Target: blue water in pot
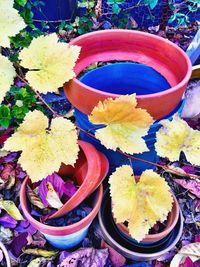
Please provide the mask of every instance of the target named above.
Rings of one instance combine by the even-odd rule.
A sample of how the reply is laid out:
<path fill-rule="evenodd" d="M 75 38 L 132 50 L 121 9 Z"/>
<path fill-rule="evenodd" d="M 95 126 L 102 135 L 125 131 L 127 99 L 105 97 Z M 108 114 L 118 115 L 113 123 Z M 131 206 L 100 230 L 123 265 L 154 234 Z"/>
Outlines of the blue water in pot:
<path fill-rule="evenodd" d="M 131 94 L 133 93 L 145 95 L 144 94 L 154 93 L 168 89 L 170 86 L 164 77 L 150 67 L 142 64 L 130 63 L 115 63 L 98 68 L 90 71 L 80 78 L 81 82 L 96 89 L 97 89 L 112 93 Z M 128 158 L 118 152 L 105 148 L 99 141 L 83 132 L 80 132 L 80 138 L 85 141 L 92 143 L 95 147 L 106 155 L 110 164 L 110 173 L 114 171 L 119 166 L 126 164 L 131 164 Z M 133 155 L 136 157 L 153 162 L 157 162 L 158 158 L 154 146 L 156 139 L 156 133 L 161 126 L 158 121 L 155 121 L 150 128 L 149 132 L 144 138 L 150 151 Z M 76 109 L 75 110 L 75 116 L 77 125 L 85 130 L 90 130 L 90 133 L 95 134 L 95 129 L 103 127 L 101 125 L 94 125 L 88 120 L 88 116 Z M 132 160 L 132 166 L 136 175 L 140 175 L 145 169 L 154 169 L 154 165 L 137 160 Z M 177 112 L 181 114 L 184 105 L 184 101 L 181 101 L 177 108 L 167 116 L 161 119 L 172 119 L 172 116 Z"/>

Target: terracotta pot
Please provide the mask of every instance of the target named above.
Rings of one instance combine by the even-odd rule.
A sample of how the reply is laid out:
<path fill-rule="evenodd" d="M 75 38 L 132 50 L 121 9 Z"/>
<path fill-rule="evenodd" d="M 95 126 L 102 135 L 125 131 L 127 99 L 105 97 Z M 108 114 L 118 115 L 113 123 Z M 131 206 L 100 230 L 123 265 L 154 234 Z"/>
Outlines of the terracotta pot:
<path fill-rule="evenodd" d="M 30 181 L 28 176 L 24 181 L 21 187 L 20 194 L 20 204 L 24 215 L 31 224 L 34 227 L 43 234 L 50 244 L 58 248 L 63 249 L 68 249 L 73 247 L 77 245 L 84 239 L 87 234 L 90 225 L 97 214 L 99 210 L 101 204 L 103 193 L 103 188 L 101 184 L 94 194 L 93 205 L 92 210 L 85 218 L 78 222 L 68 226 L 57 227 L 53 226 L 46 225 L 36 220 L 30 213 L 29 208 L 29 204 L 26 193 L 26 186 Z"/>
<path fill-rule="evenodd" d="M 169 214 L 167 219 L 166 226 L 161 232 L 154 234 L 149 234 L 140 242 L 144 243 L 148 242 L 153 243 L 151 242 L 156 242 L 164 238 L 173 230 L 177 223 L 179 218 L 180 210 L 178 202 L 175 196 L 173 195 L 174 202 L 173 205 L 172 210 Z M 132 238 L 129 233 L 129 231 L 127 227 L 122 223 L 120 224 L 116 224 L 118 228 L 124 235 L 130 237 L 128 238 Z"/>
<path fill-rule="evenodd" d="M 116 225 L 112 217 L 111 210 L 111 202 L 108 190 L 105 192 L 100 211 L 98 215 L 99 223 L 104 238 L 106 242 L 125 257 L 132 260 L 141 261 L 147 261 L 154 260 L 159 258 L 169 251 L 173 249 L 181 237 L 183 230 L 183 217 L 181 211 L 181 209 L 178 221 L 174 228 L 171 232 L 168 237 L 163 240 L 158 241 L 156 245 L 154 244 L 145 244 L 145 245 L 129 240 L 122 235 L 121 235 L 119 230 Z"/>
<path fill-rule="evenodd" d="M 186 89 L 186 87 L 191 75 L 191 62 L 187 56 L 178 46 L 167 40 L 157 36 L 143 32 L 128 30 L 104 30 L 83 35 L 71 41 L 70 45 L 78 45 L 82 47 L 79 59 L 75 68 L 76 76 L 89 65 L 96 62 L 119 61 L 132 61 L 147 65 L 152 68 L 163 76 L 171 86 L 169 89 L 151 94 L 141 95 L 137 95 L 138 106 L 147 110 L 152 115 L 155 120 L 166 116 L 177 107 Z M 123 94 L 122 90 L 117 93 L 108 92 L 88 86 L 83 83 L 76 78 L 65 84 L 64 88 L 66 95 L 69 100 L 77 109 L 86 114 L 90 114 L 93 109 L 101 99 L 101 101 L 109 97 L 116 98 Z"/>
<path fill-rule="evenodd" d="M 2 242 L 0 242 L 0 250 L 2 250 L 6 263 L 6 266 L 4 267 L 11 267 L 11 263 L 10 258 L 8 252 L 6 248 Z"/>
<path fill-rule="evenodd" d="M 64 177 L 72 176 L 76 181 L 80 187 L 77 191 L 57 212 L 53 214 L 50 218 L 54 218 L 59 217 L 65 214 L 76 207 L 96 189 L 102 182 L 108 172 L 109 166 L 107 158 L 103 154 L 96 150 L 94 146 L 86 142 L 82 141 L 77 141 L 81 149 L 81 153 L 80 151 L 79 156 L 74 168 L 71 166 L 67 166 L 63 164 L 60 169 L 59 174 Z"/>

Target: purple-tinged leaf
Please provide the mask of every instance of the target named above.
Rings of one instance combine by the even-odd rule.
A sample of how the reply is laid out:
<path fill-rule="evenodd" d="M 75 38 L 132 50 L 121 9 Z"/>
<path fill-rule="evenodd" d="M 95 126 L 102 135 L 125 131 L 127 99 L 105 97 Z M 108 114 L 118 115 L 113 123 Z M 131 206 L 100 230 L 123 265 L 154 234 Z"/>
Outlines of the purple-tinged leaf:
<path fill-rule="evenodd" d="M 195 242 L 199 242 L 200 244 L 200 235 L 196 235 L 195 238 Z"/>
<path fill-rule="evenodd" d="M 194 167 L 192 166 L 186 166 L 188 165 L 182 167 L 182 168 L 186 173 L 191 174 L 195 174 L 195 172 L 196 172 Z"/>
<path fill-rule="evenodd" d="M 126 259 L 118 252 L 106 243 L 107 242 L 102 241 L 101 248 L 105 249 L 106 248 L 108 249 L 109 253 L 109 257 L 111 261 L 113 266 L 117 267 L 124 266 L 124 265 L 126 261 Z"/>
<path fill-rule="evenodd" d="M 64 184 L 63 189 L 64 194 L 70 198 L 76 193 L 77 189 L 77 188 L 71 180 L 69 180 Z"/>
<path fill-rule="evenodd" d="M 191 257 L 186 257 L 186 258 L 183 263 L 180 264 L 179 267 L 194 267 L 194 263 L 193 262 L 190 258 Z"/>
<path fill-rule="evenodd" d="M 50 262 L 47 262 L 49 263 L 45 266 L 48 267 L 55 267 L 55 265 Z"/>
<path fill-rule="evenodd" d="M 33 235 L 32 244 L 33 247 L 44 248 L 45 244 L 46 244 L 46 240 L 43 236 L 38 230 L 36 233 L 36 234 Z"/>
<path fill-rule="evenodd" d="M 24 87 L 26 84 L 19 78 L 17 78 L 15 84 L 19 87 Z"/>
<path fill-rule="evenodd" d="M 89 267 L 93 266 L 94 267 L 105 266 L 109 255 L 108 249 L 101 249 L 87 248 L 83 248 L 73 252 L 63 260 L 63 262 L 56 267 L 69 267 L 67 266 L 74 267 L 78 267 L 76 266 L 83 267 Z"/>
<path fill-rule="evenodd" d="M 190 180 L 178 179 L 174 179 L 175 182 L 183 187 L 193 194 L 199 198 L 200 198 L 200 183 L 198 181 L 194 180 Z"/>
<path fill-rule="evenodd" d="M 1 178 L 4 180 L 9 180 L 9 179 L 11 176 L 15 176 L 15 170 L 13 165 L 11 164 L 6 164 L 2 172 L 1 173 Z"/>
<path fill-rule="evenodd" d="M 10 228 L 12 229 L 16 227 L 17 223 L 17 222 L 14 218 L 7 214 L 3 215 L 5 216 L 0 217 L 0 225 L 1 225 L 6 228 Z"/>
<path fill-rule="evenodd" d="M 18 157 L 18 153 L 14 152 L 11 153 L 3 158 L 3 163 L 9 163 L 15 161 Z"/>
<path fill-rule="evenodd" d="M 70 252 L 64 251 L 62 251 L 59 257 L 59 264 L 63 262 L 63 260 L 69 256 L 70 254 Z"/>
<path fill-rule="evenodd" d="M 28 238 L 28 233 L 23 233 L 18 236 L 14 238 L 14 239 L 10 245 L 11 252 L 15 257 L 19 257 L 22 252 L 22 249 L 27 245 L 28 241 L 27 236 Z"/>
<path fill-rule="evenodd" d="M 28 220 L 22 220 L 18 225 L 15 230 L 19 233 L 28 233 L 32 235 L 36 233 L 37 231 L 29 222 Z"/>
<path fill-rule="evenodd" d="M 44 179 L 41 182 L 39 186 L 39 195 L 45 207 L 48 207 L 49 205 L 48 201 L 46 199 L 48 190 L 47 189 L 47 184 L 48 182 L 51 183 L 54 189 L 58 195 L 61 200 L 63 194 L 63 190 L 64 182 L 60 176 L 58 174 L 54 173 L 53 174 L 48 176 Z"/>
<path fill-rule="evenodd" d="M 31 204 L 32 204 L 40 209 L 44 209 L 45 208 L 44 205 L 39 197 L 30 187 L 30 186 L 27 185 L 27 192 L 26 190 L 28 198 Z"/>

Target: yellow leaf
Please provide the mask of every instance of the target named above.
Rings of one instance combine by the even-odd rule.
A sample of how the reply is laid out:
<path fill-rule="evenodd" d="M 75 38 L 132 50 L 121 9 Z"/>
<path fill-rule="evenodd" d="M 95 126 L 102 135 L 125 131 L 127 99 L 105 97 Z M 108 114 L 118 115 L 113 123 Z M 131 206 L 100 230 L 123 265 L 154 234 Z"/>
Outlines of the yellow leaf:
<path fill-rule="evenodd" d="M 133 154 L 134 153 L 141 153 L 149 150 L 148 149 L 143 138 L 147 134 L 149 127 L 153 121 L 152 117 L 147 112 L 147 111 L 140 108 L 136 108 L 137 103 L 135 94 L 130 95 L 121 96 L 115 99 L 109 98 L 99 103 L 93 110 L 89 118 L 92 123 L 97 124 L 103 124 L 107 126 L 96 131 L 95 135 L 97 139 L 99 139 L 104 146 L 109 149 L 115 150 L 119 148 L 124 152 Z"/>
<path fill-rule="evenodd" d="M 4 148 L 9 151 L 22 151 L 21 155 L 18 161 L 31 178 L 32 182 L 36 182 L 57 171 L 58 171 L 62 162 L 66 164 L 73 165 L 76 161 L 78 154 L 79 148 L 77 142 L 77 134 L 76 129 L 73 123 L 67 119 L 61 118 L 56 118 L 52 120 L 50 129 L 47 130 L 48 126 L 48 118 L 41 112 L 36 110 L 28 113 L 25 118 L 24 121 L 17 130 L 10 138 L 6 140 Z"/>
<path fill-rule="evenodd" d="M 17 34 L 23 29 L 27 26 L 26 25 L 23 19 L 20 15 L 17 10 L 13 8 L 13 1 L 9 0 L 1 0 L 0 3 L 1 16 L 0 17 L 0 46 L 6 47 L 10 47 L 10 42 L 9 37 L 15 36 Z"/>
<path fill-rule="evenodd" d="M 155 145 L 158 155 L 162 157 L 167 157 L 171 161 L 175 161 L 179 159 L 180 153 L 182 150 L 186 157 L 189 162 L 196 165 L 200 165 L 200 159 L 199 155 L 200 151 L 200 133 L 198 130 L 194 130 L 188 126 L 189 125 L 176 114 L 171 121 L 166 120 L 162 122 L 163 127 L 158 131 L 156 137 L 157 141 Z"/>
<path fill-rule="evenodd" d="M 113 208 L 113 213 L 117 223 L 122 223 L 126 221 L 128 222 L 128 227 L 130 235 L 139 242 L 140 241 L 145 238 L 145 236 L 149 231 L 158 221 L 162 222 L 166 220 L 169 212 L 172 208 L 173 199 L 170 192 L 170 188 L 163 178 L 159 175 L 151 170 L 147 170 L 143 172 L 138 183 L 135 182 L 133 172 L 131 166 L 124 165 L 124 166 L 117 168 L 115 172 L 114 172 L 109 179 L 110 187 L 110 191 L 112 200 Z"/>
<path fill-rule="evenodd" d="M 135 186 L 134 188 L 135 182 L 133 172 L 133 171 L 128 165 L 121 167 L 117 168 L 115 172 L 111 175 L 109 179 L 110 189 L 110 193 L 112 198 L 113 208 L 113 212 L 115 216 L 116 220 L 117 223 L 121 223 L 131 218 L 131 216 L 134 211 L 136 207 L 136 205 Z M 120 191 L 120 196 L 119 194 Z"/>
<path fill-rule="evenodd" d="M 41 263 L 42 259 L 42 257 L 38 258 L 36 258 L 30 262 L 27 266 L 28 267 L 39 267 Z"/>
<path fill-rule="evenodd" d="M 9 91 L 10 87 L 13 83 L 14 82 L 14 78 L 16 75 L 15 69 L 14 68 L 12 64 L 8 59 L 8 58 L 1 55 L 0 56 L 0 103 L 2 102 L 5 96 L 7 91 Z"/>
<path fill-rule="evenodd" d="M 80 51 L 80 47 L 76 46 L 70 46 L 66 43 L 58 42 L 58 36 L 54 33 L 46 36 L 41 36 L 33 40 L 28 48 L 25 48 L 20 52 L 19 59 L 21 59 L 21 65 L 29 70 L 25 77 L 33 88 L 41 93 L 53 92 L 57 92 L 59 87 L 63 86 L 63 84 L 71 79 L 76 76 L 73 69 L 78 58 Z"/>
<path fill-rule="evenodd" d="M 24 220 L 24 219 L 21 214 L 20 212 L 13 201 L 5 200 L 0 200 L 0 208 L 5 210 L 8 214 L 16 220 Z"/>
<path fill-rule="evenodd" d="M 190 256 L 200 257 L 200 242 L 195 242 L 197 243 L 191 243 L 182 247 L 178 253 L 185 255 Z"/>

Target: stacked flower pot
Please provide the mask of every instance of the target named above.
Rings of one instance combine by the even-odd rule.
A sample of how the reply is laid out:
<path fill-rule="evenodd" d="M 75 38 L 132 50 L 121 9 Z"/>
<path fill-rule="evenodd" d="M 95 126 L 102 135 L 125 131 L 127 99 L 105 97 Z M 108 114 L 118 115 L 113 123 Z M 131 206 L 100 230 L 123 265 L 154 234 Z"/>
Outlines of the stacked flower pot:
<path fill-rule="evenodd" d="M 108 30 L 90 33 L 74 39 L 70 44 L 81 46 L 81 52 L 74 71 L 78 77 L 65 84 L 64 90 L 68 99 L 75 108 L 75 118 L 80 130 L 80 139 L 79 144 L 81 151 L 74 167 L 62 165 L 58 173 L 62 177 L 73 177 L 79 186 L 77 192 L 57 211 L 49 219 L 59 218 L 76 207 L 92 194 L 92 210 L 85 218 L 71 225 L 58 227 L 44 224 L 35 219 L 30 210 L 30 205 L 27 195 L 27 185 L 31 184 L 28 177 L 23 183 L 20 194 L 21 207 L 25 216 L 36 229 L 43 233 L 50 244 L 60 249 L 68 249 L 76 247 L 84 239 L 93 220 L 98 213 L 99 222 L 105 241 L 127 258 L 133 260 L 150 260 L 157 259 L 176 245 L 182 235 L 183 225 L 183 218 L 176 198 L 172 193 L 173 204 L 162 229 L 155 234 L 148 234 L 141 242 L 137 242 L 130 234 L 125 224 L 118 224 L 112 213 L 112 202 L 108 190 L 103 193 L 103 181 L 106 176 L 122 165 L 130 165 L 128 158 L 118 152 L 107 149 L 92 136 L 87 134 L 88 132 L 94 134 L 96 129 L 103 127 L 103 125 L 93 125 L 87 117 L 98 103 L 108 98 L 116 98 L 122 95 L 128 95 L 136 93 L 138 107 L 146 110 L 155 120 L 145 138 L 149 151 L 135 156 L 139 159 L 131 164 L 135 175 L 139 176 L 147 169 L 153 168 L 150 162 L 156 163 L 158 159 L 155 149 L 156 133 L 161 126 L 159 122 L 163 119 L 171 120 L 175 112 L 180 114 L 185 103 L 182 98 L 191 74 L 191 64 L 184 52 L 175 45 L 165 39 L 145 33 L 126 30 Z M 98 62 L 105 62 L 104 66 L 92 70 L 81 76 L 80 74 L 89 66 Z"/>
<path fill-rule="evenodd" d="M 96 130 L 104 126 L 101 125 L 95 125 L 90 122 L 88 116 L 99 101 L 102 101 L 108 98 L 116 98 L 123 95 L 136 93 L 136 97 L 138 102 L 138 107 L 147 110 L 155 121 L 151 127 L 145 140 L 150 152 L 145 152 L 134 156 L 142 160 L 133 160 L 131 164 L 133 168 L 134 174 L 139 175 L 147 169 L 155 168 L 149 162 L 157 163 L 158 159 L 154 145 L 156 141 L 156 133 L 161 126 L 159 122 L 164 119 L 171 120 L 175 112 L 180 115 L 184 105 L 184 101 L 183 97 L 186 87 L 191 75 L 191 65 L 189 59 L 181 49 L 169 41 L 156 36 L 141 32 L 125 30 L 106 30 L 87 34 L 73 40 L 70 44 L 82 46 L 81 53 L 75 68 L 76 75 L 81 78 L 75 78 L 65 85 L 65 94 L 75 108 L 75 115 L 78 126 L 83 130 L 80 134 L 80 138 L 92 144 L 107 156 L 110 166 L 109 173 L 111 173 L 118 167 L 124 164 L 130 164 L 129 159 L 117 151 L 113 151 L 106 148 L 97 140 L 92 136 L 87 134 L 87 132 L 94 134 Z M 172 209 L 168 216 L 164 229 L 156 234 L 149 234 L 139 243 L 131 237 L 125 224 L 117 224 L 112 214 L 112 205 L 108 190 L 106 190 L 99 214 L 99 223 L 106 241 L 119 252 L 129 259 L 138 261 L 143 260 L 152 260 L 157 259 L 176 245 L 182 235 L 183 225 L 183 218 L 177 201 L 175 195 Z M 89 71 L 81 76 L 85 68 L 97 62 L 106 62 L 103 66 Z"/>

